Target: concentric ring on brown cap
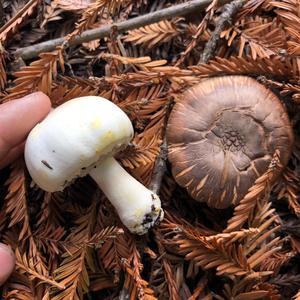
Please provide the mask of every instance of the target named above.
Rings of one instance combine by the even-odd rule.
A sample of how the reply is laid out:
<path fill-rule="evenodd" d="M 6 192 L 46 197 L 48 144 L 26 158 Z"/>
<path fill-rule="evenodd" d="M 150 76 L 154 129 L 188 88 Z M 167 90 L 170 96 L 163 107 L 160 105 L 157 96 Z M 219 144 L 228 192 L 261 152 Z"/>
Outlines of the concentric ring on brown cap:
<path fill-rule="evenodd" d="M 171 113 L 167 127 L 168 157 L 171 163 L 173 176 L 179 185 L 186 188 L 189 194 L 196 200 L 207 203 L 210 207 L 225 208 L 232 204 L 236 205 L 245 195 L 256 179 L 266 171 L 276 149 L 280 151 L 281 164 L 285 166 L 289 159 L 293 143 L 293 134 L 290 122 L 285 109 L 278 98 L 269 90 L 250 77 L 242 76 L 225 76 L 208 79 L 186 91 L 175 105 Z"/>

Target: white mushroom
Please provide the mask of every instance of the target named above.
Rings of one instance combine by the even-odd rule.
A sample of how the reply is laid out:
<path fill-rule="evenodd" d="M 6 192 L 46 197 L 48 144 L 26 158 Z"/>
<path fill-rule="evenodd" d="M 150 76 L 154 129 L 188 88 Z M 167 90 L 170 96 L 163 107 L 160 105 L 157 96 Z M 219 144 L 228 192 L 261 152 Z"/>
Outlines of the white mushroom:
<path fill-rule="evenodd" d="M 133 233 L 144 234 L 164 217 L 159 197 L 140 183 L 123 169 L 113 157 L 118 151 L 127 146 L 133 136 L 133 128 L 130 120 L 121 109 L 110 101 L 100 97 L 88 96 L 70 100 L 52 111 L 44 120 L 33 128 L 27 139 L 25 147 L 25 159 L 28 170 L 36 184 L 46 191 L 53 192 L 62 190 L 76 178 L 89 174 L 96 182 L 115 208 L 123 224 Z"/>

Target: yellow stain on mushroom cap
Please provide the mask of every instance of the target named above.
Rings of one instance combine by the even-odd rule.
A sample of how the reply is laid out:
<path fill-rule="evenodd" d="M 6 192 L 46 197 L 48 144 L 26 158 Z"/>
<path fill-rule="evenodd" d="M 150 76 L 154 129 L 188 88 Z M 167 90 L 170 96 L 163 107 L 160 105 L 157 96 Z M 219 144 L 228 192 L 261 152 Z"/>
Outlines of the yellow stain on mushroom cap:
<path fill-rule="evenodd" d="M 101 139 L 102 142 L 106 144 L 110 143 L 114 141 L 116 137 L 114 133 L 110 130 L 106 132 Z"/>
<path fill-rule="evenodd" d="M 105 133 L 105 134 L 100 136 L 98 141 L 96 145 L 96 152 L 99 153 L 100 153 L 106 148 L 112 144 L 116 141 L 116 135 L 110 130 Z"/>
<path fill-rule="evenodd" d="M 99 129 L 101 126 L 101 120 L 98 118 L 94 119 L 91 123 L 91 128 L 95 129 Z"/>

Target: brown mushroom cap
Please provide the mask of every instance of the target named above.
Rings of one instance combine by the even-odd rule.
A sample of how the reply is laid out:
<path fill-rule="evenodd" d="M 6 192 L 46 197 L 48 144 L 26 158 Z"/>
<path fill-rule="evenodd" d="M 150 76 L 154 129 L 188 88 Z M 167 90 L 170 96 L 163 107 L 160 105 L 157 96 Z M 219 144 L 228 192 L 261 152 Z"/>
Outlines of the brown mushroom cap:
<path fill-rule="evenodd" d="M 266 171 L 276 148 L 280 151 L 281 164 L 286 165 L 289 159 L 293 142 L 293 134 L 287 113 L 278 98 L 269 90 L 251 78 L 243 76 L 225 76 L 206 80 L 188 90 L 175 105 L 170 115 L 167 131 L 168 148 L 169 150 L 168 157 L 172 165 L 172 174 L 179 185 L 186 188 L 188 192 L 195 200 L 207 202 L 209 206 L 217 208 L 226 208 L 232 204 L 236 204 L 242 199 L 258 177 Z"/>

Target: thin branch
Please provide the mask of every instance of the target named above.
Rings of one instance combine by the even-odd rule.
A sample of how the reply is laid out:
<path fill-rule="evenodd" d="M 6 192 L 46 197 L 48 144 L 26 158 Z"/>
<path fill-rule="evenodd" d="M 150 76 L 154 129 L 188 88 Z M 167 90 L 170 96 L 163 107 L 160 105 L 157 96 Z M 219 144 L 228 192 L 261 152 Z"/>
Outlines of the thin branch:
<path fill-rule="evenodd" d="M 230 3 L 225 5 L 224 8 L 223 12 L 222 12 L 216 25 L 215 29 L 210 38 L 206 44 L 200 59 L 199 63 L 207 63 L 214 54 L 217 47 L 217 44 L 220 38 L 220 35 L 225 28 L 227 26 L 232 24 L 232 21 L 234 17 L 242 7 L 246 1 L 247 0 L 235 0 Z"/>
<path fill-rule="evenodd" d="M 160 147 L 160 152 L 156 160 L 152 176 L 151 182 L 149 188 L 156 194 L 158 193 L 160 189 L 163 176 L 166 170 L 167 150 L 167 143 L 166 136 L 164 136 L 163 142 Z"/>
<path fill-rule="evenodd" d="M 167 148 L 166 129 L 170 113 L 173 105 L 173 101 L 172 100 L 167 103 L 167 105 L 165 115 L 164 125 L 162 134 L 163 138 L 163 141 L 160 147 L 160 152 L 156 160 L 153 172 L 152 173 L 152 178 L 149 187 L 154 193 L 158 194 L 160 189 L 163 177 L 166 170 L 166 163 L 168 150 Z"/>
<path fill-rule="evenodd" d="M 97 39 L 109 36 L 113 32 L 122 33 L 167 19 L 188 14 L 192 12 L 204 10 L 213 0 L 193 0 L 191 1 L 163 9 L 131 19 L 98 28 L 85 31 L 81 35 L 74 38 L 70 43 L 70 45 L 77 45 Z M 55 39 L 19 49 L 14 52 L 15 56 L 18 56 L 24 59 L 31 59 L 37 57 L 40 53 L 54 50 L 58 46 L 64 43 L 65 37 L 61 38 Z M 220 4 L 225 4 L 231 0 L 220 0 Z"/>

